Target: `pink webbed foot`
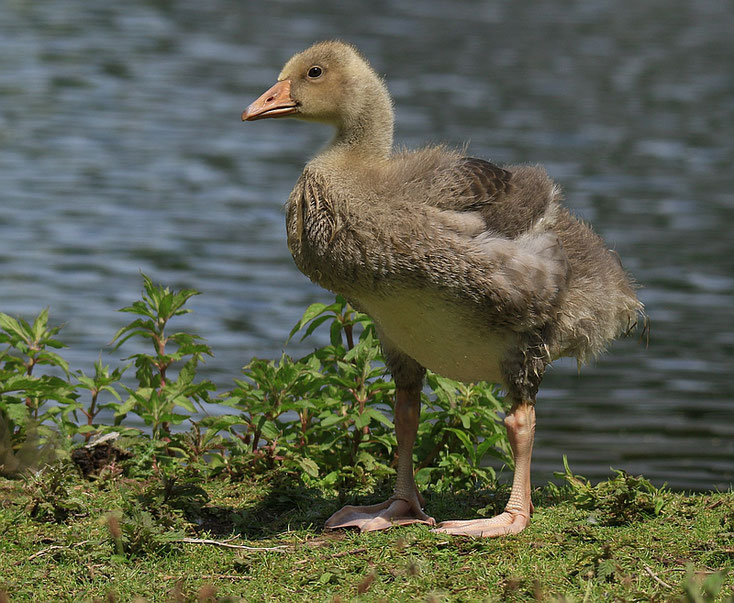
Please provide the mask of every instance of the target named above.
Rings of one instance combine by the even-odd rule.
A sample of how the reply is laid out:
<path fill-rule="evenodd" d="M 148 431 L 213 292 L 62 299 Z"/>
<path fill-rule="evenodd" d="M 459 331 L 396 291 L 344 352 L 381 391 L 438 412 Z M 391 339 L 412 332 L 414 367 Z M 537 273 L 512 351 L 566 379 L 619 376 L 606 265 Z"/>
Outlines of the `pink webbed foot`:
<path fill-rule="evenodd" d="M 504 512 L 492 518 L 460 521 L 448 521 L 440 523 L 434 531 L 439 533 L 473 537 L 497 537 L 520 533 L 529 523 L 534 508 L 531 501 L 530 464 L 535 425 L 535 413 L 533 405 L 529 403 L 515 404 L 505 421 L 516 467 L 509 501 Z"/>
<path fill-rule="evenodd" d="M 407 525 L 417 523 L 425 524 L 431 526 L 435 525 L 435 520 L 423 512 L 418 503 L 393 497 L 382 503 L 366 506 L 346 506 L 332 515 L 326 522 L 325 529 L 334 529 L 356 527 L 362 532 L 382 530 L 398 525 Z"/>
<path fill-rule="evenodd" d="M 506 511 L 501 514 L 491 518 L 468 520 L 449 521 L 441 522 L 433 531 L 439 533 L 462 536 L 475 537 L 496 537 L 520 533 L 530 522 L 529 514 L 515 511 Z"/>

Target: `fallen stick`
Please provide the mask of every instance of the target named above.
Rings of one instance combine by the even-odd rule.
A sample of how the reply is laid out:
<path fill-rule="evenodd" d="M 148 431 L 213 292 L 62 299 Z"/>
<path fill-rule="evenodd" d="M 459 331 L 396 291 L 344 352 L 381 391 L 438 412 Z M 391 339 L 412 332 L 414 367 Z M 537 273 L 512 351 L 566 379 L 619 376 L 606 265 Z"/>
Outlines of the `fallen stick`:
<path fill-rule="evenodd" d="M 674 589 L 674 587 L 668 584 L 661 579 L 653 572 L 651 568 L 646 565 L 643 566 L 645 570 L 656 582 L 665 587 L 669 589 Z"/>
<path fill-rule="evenodd" d="M 57 545 L 52 545 L 35 553 L 28 557 L 27 561 L 30 561 L 38 557 L 42 556 L 51 552 L 57 550 L 68 548 L 67 546 Z M 17 562 L 16 565 L 19 563 L 21 562 Z"/>
<path fill-rule="evenodd" d="M 28 557 L 27 561 L 31 561 L 36 558 L 47 554 L 51 552 L 59 550 L 68 549 L 86 544 L 91 541 L 82 541 L 78 543 L 74 543 L 73 545 L 52 545 L 33 554 Z M 23 561 L 17 561 L 15 565 L 20 565 Z"/>
<path fill-rule="evenodd" d="M 238 549 L 252 551 L 266 551 L 284 552 L 283 549 L 288 549 L 291 545 L 280 545 L 272 547 L 252 547 L 244 545 L 231 544 L 227 542 L 208 539 L 184 538 L 175 540 L 175 542 L 209 545 L 227 548 Z"/>
<path fill-rule="evenodd" d="M 217 579 L 240 580 L 247 580 L 252 579 L 252 576 L 246 575 L 227 575 L 207 574 L 196 576 L 194 577 L 196 578 L 208 580 Z M 161 577 L 164 580 L 180 580 L 185 577 L 179 576 L 169 575 L 165 575 Z"/>

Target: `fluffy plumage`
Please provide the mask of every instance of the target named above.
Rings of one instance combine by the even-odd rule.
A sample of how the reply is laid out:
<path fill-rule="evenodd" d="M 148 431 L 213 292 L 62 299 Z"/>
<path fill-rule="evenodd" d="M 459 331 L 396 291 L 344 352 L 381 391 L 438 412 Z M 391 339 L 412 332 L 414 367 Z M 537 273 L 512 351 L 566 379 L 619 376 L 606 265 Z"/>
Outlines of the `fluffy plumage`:
<path fill-rule="evenodd" d="M 553 359 L 567 354 L 583 361 L 601 351 L 607 342 L 629 328 L 641 307 L 630 282 L 618 260 L 591 228 L 575 219 L 559 204 L 560 192 L 541 167 L 511 166 L 503 169 L 440 147 L 409 153 L 401 153 L 378 163 L 347 162 L 343 165 L 308 165 L 287 203 L 288 244 L 298 267 L 318 284 L 349 297 L 359 308 L 361 293 L 389 295 L 394 287 L 410 286 L 441 291 L 461 305 L 473 305 L 486 329 L 506 328 L 519 333 L 536 334 L 546 328 L 544 339 Z"/>

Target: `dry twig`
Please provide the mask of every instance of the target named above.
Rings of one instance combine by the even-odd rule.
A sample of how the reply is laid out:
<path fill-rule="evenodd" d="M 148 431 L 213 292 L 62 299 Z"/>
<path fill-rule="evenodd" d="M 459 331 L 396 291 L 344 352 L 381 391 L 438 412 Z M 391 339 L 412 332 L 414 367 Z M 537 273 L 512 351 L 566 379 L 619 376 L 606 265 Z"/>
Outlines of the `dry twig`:
<path fill-rule="evenodd" d="M 27 561 L 31 561 L 36 558 L 58 550 L 69 549 L 80 546 L 86 544 L 91 541 L 86 540 L 78 543 L 74 543 L 73 545 L 52 545 L 33 554 L 28 557 Z M 20 565 L 23 561 L 17 561 L 15 565 Z"/>
<path fill-rule="evenodd" d="M 651 568 L 646 565 L 643 565 L 645 570 L 650 576 L 652 578 L 658 583 L 664 587 L 668 589 L 674 589 L 674 587 L 668 584 L 657 576 L 652 570 Z"/>
<path fill-rule="evenodd" d="M 253 547 L 242 545 L 230 544 L 229 542 L 207 539 L 185 538 L 174 541 L 176 542 L 196 544 L 200 544 L 218 546 L 225 548 L 239 549 L 244 550 L 262 552 L 260 551 L 271 552 L 284 552 L 284 549 L 290 548 L 290 545 L 280 545 L 272 547 Z"/>
<path fill-rule="evenodd" d="M 208 580 L 218 579 L 229 580 L 248 580 L 253 578 L 249 575 L 216 574 L 204 574 L 202 575 L 197 575 L 196 578 Z M 183 576 L 165 575 L 161 577 L 164 581 L 176 580 L 181 580 Z"/>

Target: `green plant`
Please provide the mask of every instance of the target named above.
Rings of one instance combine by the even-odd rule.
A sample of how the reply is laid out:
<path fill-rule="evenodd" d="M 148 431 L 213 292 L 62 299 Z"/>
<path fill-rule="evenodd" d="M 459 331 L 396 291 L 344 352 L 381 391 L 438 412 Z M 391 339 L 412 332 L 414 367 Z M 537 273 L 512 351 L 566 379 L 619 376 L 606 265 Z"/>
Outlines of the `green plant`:
<path fill-rule="evenodd" d="M 162 518 L 156 517 L 154 513 L 137 505 L 127 505 L 126 511 L 110 512 L 106 517 L 111 542 L 116 560 L 121 561 L 138 558 L 153 554 L 165 554 L 184 536 L 183 523 L 169 516 Z"/>
<path fill-rule="evenodd" d="M 465 384 L 428 372 L 427 384 L 434 394 L 424 402 L 417 440 L 416 483 L 432 486 L 436 491 L 470 488 L 496 481 L 495 469 L 485 464 L 488 456 L 494 458 L 509 466 L 513 463 L 506 431 L 499 418 L 504 409 L 502 399 L 497 395 L 496 388 L 489 383 Z"/>
<path fill-rule="evenodd" d="M 155 509 L 157 514 L 161 516 L 170 511 L 178 511 L 187 516 L 197 516 L 201 509 L 209 500 L 208 495 L 201 485 L 200 480 L 190 477 L 185 477 L 164 471 L 139 494 L 132 498 L 144 509 Z"/>
<path fill-rule="evenodd" d="M 49 310 L 43 310 L 31 323 L 0 313 L 0 344 L 7 345 L 0 353 L 0 472 L 10 473 L 29 466 L 36 466 L 43 456 L 32 452 L 46 443 L 52 434 L 45 423 L 60 413 L 60 407 L 45 404 L 52 399 L 61 405 L 74 403 L 76 397 L 73 386 L 58 374 L 39 374 L 38 367 L 45 366 L 67 377 L 69 372 L 68 364 L 61 356 L 52 350 L 65 346 L 55 338 L 61 327 L 48 327 Z"/>
<path fill-rule="evenodd" d="M 47 365 L 59 367 L 68 375 L 68 365 L 64 359 L 56 353 L 46 349 L 51 348 L 58 349 L 66 346 L 54 338 L 62 326 L 48 327 L 49 309 L 44 309 L 35 319 L 32 324 L 22 319 L 16 319 L 0 312 L 0 343 L 7 344 L 21 355 L 10 355 L 8 350 L 4 351 L 0 358 L 5 364 L 6 368 L 16 368 L 21 364 L 24 373 L 28 378 L 32 375 L 35 367 L 39 365 Z M 38 411 L 38 407 L 33 407 L 33 411 Z M 5 391 L 15 391 L 9 388 Z M 24 389 L 21 387 L 14 390 Z"/>
<path fill-rule="evenodd" d="M 595 520 L 603 525 L 615 526 L 628 524 L 643 519 L 659 515 L 665 505 L 667 493 L 665 486 L 658 489 L 642 476 L 632 476 L 622 470 L 615 470 L 616 476 L 593 487 L 586 478 L 572 474 L 565 454 L 563 458 L 565 472 L 554 475 L 564 478 L 572 491 L 574 504 L 577 508 L 593 511 Z"/>
<path fill-rule="evenodd" d="M 307 486 L 352 488 L 373 487 L 394 473 L 396 442 L 391 415 L 394 385 L 387 375 L 373 323 L 338 296 L 332 304 L 311 304 L 288 336 L 310 337 L 317 329 L 328 328 L 330 342 L 297 361 L 284 354 L 279 360 L 251 359 L 230 391 L 213 398 L 214 383 L 196 380 L 198 366 L 212 351 L 201 338 L 183 330 L 172 331 L 172 321 L 191 311 L 184 306 L 198 292 L 188 289 L 177 291 L 157 285 L 143 274 L 143 298 L 120 310 L 136 316 L 114 335 L 115 349 L 135 343 L 139 348 L 129 358 L 135 366 L 136 386 L 120 383 L 128 365 L 111 368 L 98 359 L 91 374 L 71 370 L 54 350 L 64 346 L 56 337 L 60 328 L 48 326 L 48 312 L 44 310 L 30 323 L 0 313 L 0 344 L 7 344 L 0 354 L 0 470 L 7 472 L 41 464 L 51 457 L 50 443 L 68 449 L 76 441 L 113 429 L 124 434 L 120 441 L 133 455 L 122 464 L 130 475 L 147 475 L 181 466 L 190 474 L 244 476 L 277 470 L 289 471 Z M 418 482 L 441 490 L 492 482 L 495 470 L 484 463 L 491 456 L 510 463 L 505 433 L 498 419 L 503 405 L 489 384 L 464 385 L 429 373 L 427 383 L 432 392 L 425 395 L 415 454 Z M 121 426 L 128 413 L 138 414 L 149 428 L 147 432 Z M 205 417 L 195 417 L 205 402 L 219 405 L 222 410 Z M 172 429 L 189 420 L 190 430 Z M 128 393 L 123 402 L 119 387 Z M 57 431 L 65 437 L 53 439 Z"/>
<path fill-rule="evenodd" d="M 233 451 L 234 447 L 223 436 L 221 432 L 232 424 L 228 417 L 213 416 L 215 417 L 204 417 L 200 422 L 190 418 L 191 427 L 188 431 L 172 434 L 168 449 L 171 453 L 176 454 L 183 462 L 187 471 L 192 474 L 206 473 L 211 474 L 219 473 L 227 464 L 226 457 L 227 450 Z"/>
<path fill-rule="evenodd" d="M 214 385 L 209 381 L 194 382 L 197 366 L 205 355 L 212 355 L 208 345 L 202 343 L 199 336 L 184 332 L 165 333 L 170 319 L 191 312 L 183 307 L 186 302 L 199 292 L 188 289 L 173 291 L 166 287 L 157 286 L 143 273 L 144 291 L 142 299 L 120 310 L 139 316 L 135 320 L 119 329 L 113 339 L 116 349 L 133 337 L 148 339 L 153 345 L 153 354 L 137 353 L 128 358 L 134 359 L 138 389 L 123 386 L 129 394 L 129 398 L 117 411 L 118 422 L 129 411 L 135 412 L 152 428 L 154 438 L 171 435 L 171 425 L 178 425 L 189 417 L 173 410 L 178 406 L 190 413 L 196 412 L 195 402 L 206 400 Z M 172 365 L 184 361 L 175 378 L 171 373 Z"/>
<path fill-rule="evenodd" d="M 121 487 L 121 508 L 107 515 L 106 520 L 114 552 L 120 560 L 137 558 L 149 555 L 166 553 L 179 540 L 184 537 L 188 519 L 195 520 L 209 499 L 207 492 L 200 485 L 199 481 L 189 477 L 183 477 L 161 470 L 157 478 L 148 482 L 128 483 Z"/>
<path fill-rule="evenodd" d="M 128 366 L 110 371 L 109 366 L 103 365 L 100 358 L 94 363 L 94 374 L 89 376 L 79 369 L 74 376 L 78 383 L 77 389 L 83 389 L 89 391 L 90 401 L 88 406 L 81 405 L 77 399 L 75 406 L 69 408 L 64 414 L 64 418 L 68 421 L 69 414 L 72 414 L 74 419 L 72 429 L 76 426 L 76 431 L 84 436 L 87 442 L 94 433 L 105 428 L 95 421 L 101 412 L 106 410 L 115 413 L 119 411 L 121 403 L 121 397 L 113 385 L 119 382 Z M 79 424 L 77 412 L 82 413 L 86 423 Z M 109 396 L 108 401 L 99 396 Z"/>
<path fill-rule="evenodd" d="M 311 335 L 318 327 L 326 322 L 331 321 L 329 328 L 331 345 L 346 343 L 346 347 L 350 349 L 354 347 L 354 327 L 360 325 L 374 334 L 374 326 L 367 316 L 354 310 L 342 295 L 337 295 L 333 304 L 314 303 L 309 306 L 289 334 L 288 340 L 305 328 L 301 341 Z"/>
<path fill-rule="evenodd" d="M 79 513 L 83 508 L 83 498 L 76 495 L 72 486 L 78 478 L 78 473 L 71 463 L 64 460 L 49 464 L 38 470 L 24 475 L 24 491 L 26 498 L 25 507 L 30 516 L 40 521 L 51 521 L 60 522 L 64 520 L 72 513 Z"/>

